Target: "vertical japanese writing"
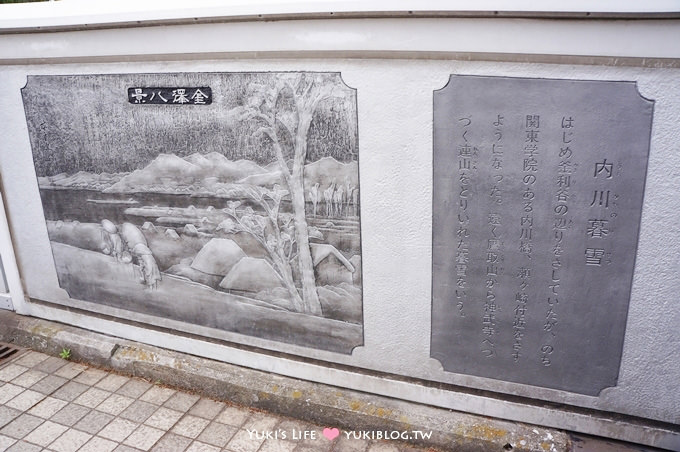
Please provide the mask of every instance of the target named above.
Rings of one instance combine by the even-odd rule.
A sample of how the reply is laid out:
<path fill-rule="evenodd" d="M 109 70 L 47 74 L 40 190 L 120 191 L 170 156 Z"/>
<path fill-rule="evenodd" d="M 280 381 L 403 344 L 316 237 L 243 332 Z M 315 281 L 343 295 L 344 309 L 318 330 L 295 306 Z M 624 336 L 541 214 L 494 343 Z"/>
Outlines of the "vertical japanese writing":
<path fill-rule="evenodd" d="M 540 115 L 532 114 L 524 116 L 525 134 L 522 167 L 522 176 L 523 190 L 520 194 L 522 208 L 519 225 L 519 252 L 526 257 L 526 262 L 517 268 L 516 276 L 519 280 L 519 290 L 515 296 L 516 305 L 514 310 L 512 355 L 514 362 L 518 362 L 521 356 L 522 344 L 525 333 L 526 323 L 527 305 L 529 301 L 528 291 L 532 270 L 531 262 L 533 246 L 532 240 L 534 219 L 534 201 L 536 194 L 534 190 L 534 185 L 537 179 L 536 175 L 539 167 Z"/>
<path fill-rule="evenodd" d="M 456 305 L 460 316 L 465 318 L 465 307 L 467 299 L 469 254 L 470 250 L 469 233 L 470 216 L 468 212 L 471 195 L 471 177 L 472 171 L 475 167 L 475 159 L 479 151 L 469 143 L 470 127 L 472 123 L 471 117 L 462 117 L 457 120 L 464 127 L 461 136 L 462 142 L 457 146 L 458 168 L 458 176 L 460 184 L 460 190 L 458 194 L 458 224 L 456 236 L 457 245 L 455 258 L 456 264 Z"/>
<path fill-rule="evenodd" d="M 618 195 L 614 194 L 610 188 L 614 178 L 614 164 L 605 158 L 595 163 L 593 171 L 593 177 L 598 182 L 598 186 L 594 191 L 590 204 L 591 212 L 586 229 L 586 233 L 588 240 L 584 254 L 585 260 L 585 265 L 590 266 L 601 267 L 603 263 L 611 264 L 611 253 L 607 251 L 604 244 L 613 230 L 610 223 L 617 217 L 616 211 Z"/>
<path fill-rule="evenodd" d="M 575 167 L 573 160 L 574 152 L 571 144 L 574 138 L 575 130 L 574 118 L 570 116 L 562 116 L 559 133 L 560 137 L 558 156 L 557 174 L 554 180 L 554 189 L 553 222 L 552 227 L 553 233 L 552 254 L 546 313 L 544 319 L 543 329 L 546 334 L 544 342 L 540 349 L 540 357 L 542 365 L 548 368 L 551 364 L 550 356 L 555 350 L 555 342 L 558 320 L 557 306 L 563 294 L 560 288 L 562 284 L 562 256 L 565 250 L 564 244 L 568 230 L 573 222 L 569 213 L 569 204 L 573 182 L 572 177 Z"/>
<path fill-rule="evenodd" d="M 484 338 L 481 345 L 483 355 L 488 358 L 496 357 L 496 327 L 497 323 L 496 314 L 497 309 L 496 298 L 499 282 L 499 276 L 503 270 L 501 266 L 504 259 L 503 252 L 503 243 L 501 238 L 502 216 L 498 210 L 492 208 L 492 212 L 488 213 L 487 224 L 489 229 L 486 254 L 486 278 L 485 282 L 486 294 L 482 319 L 482 331 Z M 502 203 L 503 199 L 502 182 L 504 177 L 502 173 L 503 167 L 503 139 L 504 117 L 499 113 L 496 119 L 492 124 L 494 130 L 493 134 L 494 138 L 491 147 L 491 156 L 490 165 L 492 177 L 492 186 L 488 194 L 491 205 L 499 207 Z"/>

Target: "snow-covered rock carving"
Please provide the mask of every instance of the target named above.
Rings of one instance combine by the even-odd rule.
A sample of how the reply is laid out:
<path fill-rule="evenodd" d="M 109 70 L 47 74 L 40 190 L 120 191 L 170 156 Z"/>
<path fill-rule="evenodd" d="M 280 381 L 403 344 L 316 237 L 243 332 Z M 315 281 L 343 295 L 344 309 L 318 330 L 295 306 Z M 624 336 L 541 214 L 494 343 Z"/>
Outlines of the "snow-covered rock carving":
<path fill-rule="evenodd" d="M 189 236 L 191 237 L 195 237 L 199 235 L 199 232 L 195 225 L 191 224 L 186 224 L 183 229 L 183 235 Z"/>
<path fill-rule="evenodd" d="M 201 249 L 192 262 L 191 268 L 207 274 L 224 276 L 228 274 L 234 265 L 246 256 L 237 243 L 230 239 L 218 238 L 213 238 Z"/>
<path fill-rule="evenodd" d="M 240 259 L 236 264 L 220 283 L 220 287 L 225 289 L 252 292 L 258 292 L 264 290 L 283 286 L 284 285 L 274 269 L 266 260 L 262 259 L 247 257 Z"/>
<path fill-rule="evenodd" d="M 184 278 L 210 287 L 214 289 L 218 288 L 220 281 L 224 278 L 220 276 L 208 274 L 195 269 L 185 263 L 180 263 L 172 266 L 165 271 L 166 273 Z"/>
<path fill-rule="evenodd" d="M 174 240 L 179 240 L 180 238 L 176 231 L 173 229 L 169 228 L 165 230 L 165 235 Z"/>

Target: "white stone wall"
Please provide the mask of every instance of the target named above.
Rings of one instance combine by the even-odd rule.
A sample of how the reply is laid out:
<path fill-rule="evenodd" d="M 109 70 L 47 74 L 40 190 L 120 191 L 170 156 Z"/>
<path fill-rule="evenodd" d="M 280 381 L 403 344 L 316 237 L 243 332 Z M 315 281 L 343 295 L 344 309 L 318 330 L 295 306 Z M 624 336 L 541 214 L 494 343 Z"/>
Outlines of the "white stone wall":
<path fill-rule="evenodd" d="M 535 39 L 499 34 L 490 39 L 494 25 L 480 20 L 447 19 L 438 21 L 384 19 L 355 25 L 326 23 L 247 23 L 200 25 L 193 35 L 189 26 L 0 35 L 0 123 L 3 131 L 0 143 L 0 167 L 4 199 L 19 270 L 27 297 L 88 308 L 88 303 L 70 301 L 58 284 L 42 211 L 20 91 L 28 75 L 88 74 L 217 71 L 339 71 L 347 85 L 357 89 L 359 128 L 364 324 L 365 345 L 346 356 L 222 332 L 223 339 L 356 367 L 355 372 L 267 356 L 144 329 L 108 319 L 96 318 L 22 300 L 14 302 L 17 312 L 53 319 L 119 336 L 255 368 L 476 413 L 657 444 L 670 444 L 679 437 L 659 428 L 646 430 L 625 422 L 615 426 L 602 419 L 481 396 L 362 376 L 360 368 L 405 376 L 680 424 L 680 392 L 668 390 L 680 379 L 680 277 L 680 169 L 680 88 L 679 51 L 667 42 L 668 34 L 680 35 L 678 21 L 628 26 L 607 22 L 596 24 L 577 21 L 556 25 L 565 35 L 551 31 L 549 21 L 510 20 L 496 23 L 509 33 L 527 32 Z M 437 361 L 429 358 L 431 290 L 433 91 L 444 87 L 451 74 L 635 81 L 642 96 L 655 100 L 649 164 L 631 300 L 618 385 L 594 397 L 445 372 Z M 201 334 L 203 328 L 135 314 L 135 319 Z M 647 44 L 631 46 L 627 55 L 624 44 L 636 36 Z M 103 314 L 130 317 L 119 311 L 94 305 Z M 644 57 L 673 59 L 645 62 Z M 485 47 L 476 41 L 475 36 L 484 36 Z M 574 38 L 573 48 L 560 41 Z M 208 52 L 204 55 L 191 54 L 191 49 Z M 248 49 L 244 55 L 234 39 Z M 455 28 L 463 23 L 467 34 Z"/>

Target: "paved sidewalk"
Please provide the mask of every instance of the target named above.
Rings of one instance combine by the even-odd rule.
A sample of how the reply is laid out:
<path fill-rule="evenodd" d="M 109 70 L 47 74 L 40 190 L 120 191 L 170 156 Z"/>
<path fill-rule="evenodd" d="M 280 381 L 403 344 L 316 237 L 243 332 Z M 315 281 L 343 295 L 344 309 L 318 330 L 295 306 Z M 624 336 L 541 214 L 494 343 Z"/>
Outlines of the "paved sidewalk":
<path fill-rule="evenodd" d="M 331 441 L 324 434 L 324 427 L 255 411 L 172 389 L 137 378 L 128 377 L 31 351 L 0 366 L 0 451 L 23 452 L 51 451 L 56 452 L 128 452 L 137 451 L 172 452 L 400 452 L 425 450 L 392 440 L 384 441 L 351 438 L 351 433 L 343 431 Z"/>

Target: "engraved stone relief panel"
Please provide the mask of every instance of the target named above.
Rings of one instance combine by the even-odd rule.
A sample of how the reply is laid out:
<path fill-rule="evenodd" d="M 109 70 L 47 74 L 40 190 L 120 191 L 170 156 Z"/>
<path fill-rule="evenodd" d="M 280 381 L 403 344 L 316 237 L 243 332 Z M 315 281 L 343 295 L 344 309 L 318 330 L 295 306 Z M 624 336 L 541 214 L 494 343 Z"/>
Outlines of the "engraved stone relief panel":
<path fill-rule="evenodd" d="M 22 92 L 41 198 L 60 286 L 68 292 L 69 297 L 138 313 L 313 348 L 349 354 L 363 339 L 357 114 L 355 90 L 346 87 L 339 73 L 290 72 L 286 73 L 197 73 L 31 76 Z"/>

